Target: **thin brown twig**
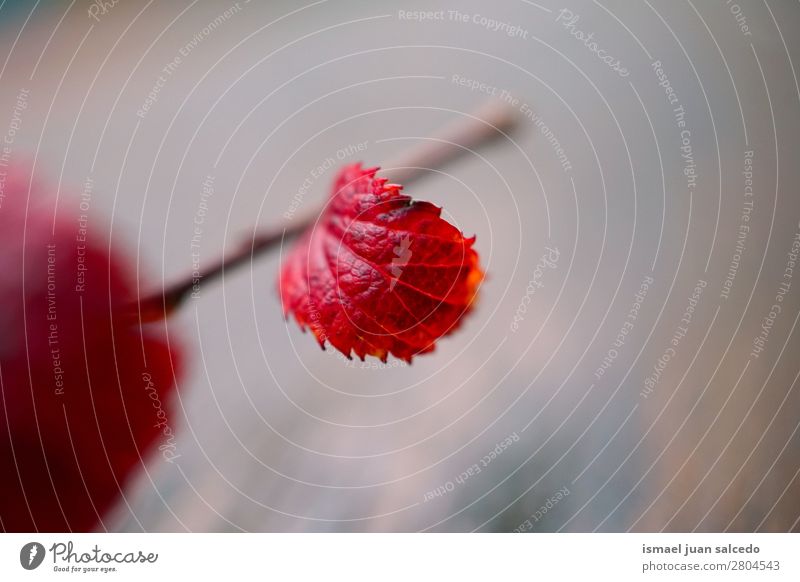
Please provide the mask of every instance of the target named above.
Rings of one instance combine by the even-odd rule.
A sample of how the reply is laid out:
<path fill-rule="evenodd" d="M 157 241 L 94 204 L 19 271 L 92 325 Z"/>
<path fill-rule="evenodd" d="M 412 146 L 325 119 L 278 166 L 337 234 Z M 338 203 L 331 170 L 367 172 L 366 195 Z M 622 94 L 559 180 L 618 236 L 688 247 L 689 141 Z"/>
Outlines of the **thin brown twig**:
<path fill-rule="evenodd" d="M 448 162 L 465 154 L 497 137 L 507 134 L 519 122 L 517 113 L 503 102 L 490 101 L 470 115 L 455 120 L 427 139 L 418 142 L 382 167 L 381 176 L 386 178 L 392 183 L 409 184 L 427 174 L 428 170 L 442 167 Z M 206 267 L 199 277 L 195 274 L 180 280 L 162 291 L 144 297 L 134 308 L 141 322 L 150 322 L 165 318 L 184 302 L 200 284 L 204 284 L 249 261 L 277 245 L 283 240 L 287 240 L 302 232 L 316 220 L 323 208 L 321 203 L 280 228 L 265 230 L 252 238 L 238 250 Z"/>

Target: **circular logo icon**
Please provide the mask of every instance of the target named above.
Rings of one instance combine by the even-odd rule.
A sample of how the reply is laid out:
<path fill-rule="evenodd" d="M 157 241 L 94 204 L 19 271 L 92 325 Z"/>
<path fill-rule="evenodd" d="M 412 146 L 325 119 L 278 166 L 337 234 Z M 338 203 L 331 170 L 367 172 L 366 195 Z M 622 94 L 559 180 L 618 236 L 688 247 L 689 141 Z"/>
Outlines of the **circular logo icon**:
<path fill-rule="evenodd" d="M 43 545 L 37 542 L 30 542 L 23 546 L 20 552 L 20 562 L 23 568 L 27 570 L 32 570 L 41 565 L 45 557 L 45 549 Z"/>

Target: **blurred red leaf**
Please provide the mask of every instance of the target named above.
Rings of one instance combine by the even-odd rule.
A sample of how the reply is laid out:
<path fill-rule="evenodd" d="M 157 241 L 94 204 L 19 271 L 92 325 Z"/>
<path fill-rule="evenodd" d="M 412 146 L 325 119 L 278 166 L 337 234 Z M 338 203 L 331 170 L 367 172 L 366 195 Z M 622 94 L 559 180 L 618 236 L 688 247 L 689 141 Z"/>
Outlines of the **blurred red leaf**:
<path fill-rule="evenodd" d="M 334 182 L 332 197 L 318 222 L 305 233 L 284 260 L 279 281 L 279 289 L 285 315 L 292 313 L 302 329 L 310 328 L 324 349 L 326 340 L 349 358 L 352 351 L 363 360 L 367 354 L 386 361 L 388 353 L 410 362 L 414 355 L 433 351 L 437 339 L 456 329 L 462 316 L 471 308 L 483 275 L 478 264 L 478 254 L 472 249 L 475 238 L 465 239 L 460 231 L 440 217 L 441 209 L 427 202 L 415 201 L 399 192 L 402 187 L 375 176 L 378 168 L 366 169 L 356 164 L 342 168 Z"/>
<path fill-rule="evenodd" d="M 158 446 L 168 460 L 176 457 L 170 403 L 175 386 L 179 350 L 174 341 L 169 345 L 161 327 L 140 327 L 129 311 L 136 298 L 135 268 L 98 233 L 105 227 L 88 212 L 83 219 L 66 209 L 70 204 L 63 197 L 58 211 L 53 199 L 34 182 L 29 192 L 29 173 L 15 168 L 5 177 L 0 202 L 0 266 L 4 275 L 0 279 L 0 428 L 0 529 L 7 531 L 89 531 L 97 527 L 119 497 L 128 480 Z"/>

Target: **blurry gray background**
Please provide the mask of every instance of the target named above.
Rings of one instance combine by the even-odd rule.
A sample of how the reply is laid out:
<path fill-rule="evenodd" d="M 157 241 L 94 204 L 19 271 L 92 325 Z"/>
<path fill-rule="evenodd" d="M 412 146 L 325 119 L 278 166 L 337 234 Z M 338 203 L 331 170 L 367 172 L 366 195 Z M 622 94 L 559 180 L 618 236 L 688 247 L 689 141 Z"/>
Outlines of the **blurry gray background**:
<path fill-rule="evenodd" d="M 77 205 L 87 177 L 93 181 L 89 228 L 106 232 L 139 263 L 142 291 L 156 289 L 192 271 L 194 217 L 203 216 L 198 260 L 204 265 L 251 236 L 255 226 L 277 226 L 294 203 L 301 211 L 326 196 L 336 168 L 315 171 L 327 159 L 377 165 L 496 95 L 510 96 L 522 116 L 520 131 L 419 180 L 406 192 L 437 204 L 468 235 L 474 234 L 487 276 L 477 308 L 461 329 L 411 365 L 348 362 L 283 320 L 275 286 L 279 251 L 206 287 L 168 323 L 172 339 L 185 342 L 187 369 L 170 417 L 179 457 L 170 464 L 156 451 L 105 528 L 126 531 L 452 531 L 797 530 L 800 511 L 798 404 L 800 277 L 788 254 L 798 234 L 800 7 L 796 1 L 740 2 L 450 2 L 120 2 L 107 6 L 82 1 L 5 4 L 0 11 L 0 130 L 11 122 L 20 89 L 30 90 L 12 155 L 32 162 L 37 176 L 58 188 L 66 206 Z M 790 284 L 760 355 L 750 355 L 783 282 Z M 681 322 L 699 280 L 705 282 L 689 323 Z M 652 279 L 635 321 L 627 317 L 648 277 Z M 556 266 L 536 269 L 547 248 L 559 249 Z M 752 154 L 752 196 L 745 196 L 746 154 Z M 416 20 L 407 13 L 441 10 L 439 19 Z M 677 100 L 671 105 L 657 60 Z M 618 60 L 626 76 L 601 61 Z M 202 195 L 210 175 L 214 195 Z M 311 189 L 295 199 L 309 176 Z M 674 108 L 686 111 L 680 128 Z"/>

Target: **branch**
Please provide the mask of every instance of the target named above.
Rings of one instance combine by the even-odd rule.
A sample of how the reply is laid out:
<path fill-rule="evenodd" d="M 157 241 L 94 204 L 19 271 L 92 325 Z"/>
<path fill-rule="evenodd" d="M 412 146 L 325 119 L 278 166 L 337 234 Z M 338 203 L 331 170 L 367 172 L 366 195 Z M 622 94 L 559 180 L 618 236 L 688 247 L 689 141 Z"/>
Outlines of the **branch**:
<path fill-rule="evenodd" d="M 383 165 L 380 174 L 392 183 L 409 184 L 425 175 L 428 170 L 442 167 L 447 163 L 498 137 L 505 135 L 518 124 L 516 112 L 503 102 L 491 101 L 470 114 L 455 120 L 438 131 L 431 137 L 418 143 Z M 205 268 L 199 279 L 203 283 L 215 279 L 278 245 L 281 241 L 290 239 L 302 232 L 318 218 L 325 205 L 321 203 L 279 228 L 266 230 L 255 236 L 234 253 Z M 135 306 L 130 306 L 142 323 L 159 320 L 168 316 L 185 301 L 196 287 L 199 277 L 190 275 L 159 292 L 146 296 Z"/>

